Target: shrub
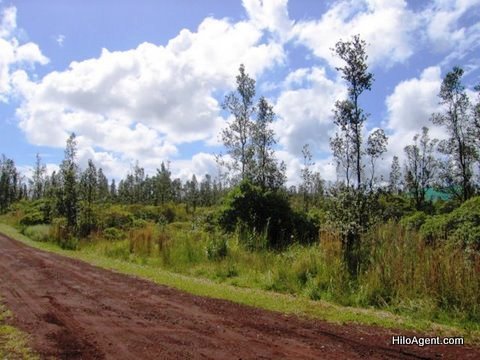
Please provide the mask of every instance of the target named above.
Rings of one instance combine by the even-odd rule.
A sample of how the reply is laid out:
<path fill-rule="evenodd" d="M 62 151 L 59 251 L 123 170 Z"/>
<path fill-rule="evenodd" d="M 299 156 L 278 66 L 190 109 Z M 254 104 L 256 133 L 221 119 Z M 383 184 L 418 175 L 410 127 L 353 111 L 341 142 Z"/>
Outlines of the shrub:
<path fill-rule="evenodd" d="M 45 223 L 45 221 L 44 216 L 42 212 L 37 210 L 32 210 L 34 211 L 29 212 L 22 216 L 20 220 L 20 224 L 26 226 L 35 225 Z"/>
<path fill-rule="evenodd" d="M 44 242 L 49 241 L 50 239 L 50 225 L 42 224 L 40 225 L 35 225 L 26 227 L 23 231 L 23 234 L 31 239 L 35 241 Z"/>
<path fill-rule="evenodd" d="M 448 226 L 449 220 L 448 216 L 444 215 L 437 215 L 426 218 L 424 222 L 420 228 L 420 234 L 424 240 L 428 243 L 433 244 L 437 240 L 446 240 L 448 233 Z"/>
<path fill-rule="evenodd" d="M 77 225 L 77 234 L 81 237 L 87 237 L 92 232 L 98 228 L 97 212 L 95 209 L 83 202 L 82 201 L 80 208 Z"/>
<path fill-rule="evenodd" d="M 124 238 L 125 237 L 125 233 L 121 230 L 116 228 L 111 227 L 104 230 L 103 231 L 103 236 L 108 240 L 120 240 Z"/>
<path fill-rule="evenodd" d="M 78 246 L 78 239 L 71 234 L 68 229 L 67 219 L 63 217 L 61 218 L 54 218 L 52 221 L 52 225 L 50 229 L 50 235 L 53 240 L 63 249 L 76 250 Z"/>
<path fill-rule="evenodd" d="M 311 221 L 294 214 L 285 195 L 277 191 L 265 191 L 245 179 L 237 186 L 230 191 L 225 198 L 221 209 L 218 218 L 219 225 L 227 232 L 234 232 L 241 223 L 241 231 L 248 230 L 251 236 L 257 236 L 261 234 L 265 234 L 268 241 L 268 246 L 272 248 L 280 248 L 292 243 L 292 235 L 298 235 L 298 240 L 307 241 L 311 241 L 312 225 L 317 226 Z"/>
<path fill-rule="evenodd" d="M 400 222 L 401 225 L 408 230 L 419 230 L 422 225 L 423 225 L 427 218 L 427 216 L 424 212 L 420 211 L 415 211 L 415 212 L 409 215 L 403 217 Z"/>
<path fill-rule="evenodd" d="M 222 259 L 226 257 L 228 251 L 227 240 L 225 236 L 214 234 L 208 241 L 206 246 L 206 250 L 207 258 L 211 260 L 217 260 Z"/>
<path fill-rule="evenodd" d="M 121 207 L 122 206 L 114 205 L 102 210 L 99 215 L 100 222 L 101 228 L 105 228 L 114 227 L 119 228 L 126 229 L 132 226 L 134 218 L 132 214 Z"/>

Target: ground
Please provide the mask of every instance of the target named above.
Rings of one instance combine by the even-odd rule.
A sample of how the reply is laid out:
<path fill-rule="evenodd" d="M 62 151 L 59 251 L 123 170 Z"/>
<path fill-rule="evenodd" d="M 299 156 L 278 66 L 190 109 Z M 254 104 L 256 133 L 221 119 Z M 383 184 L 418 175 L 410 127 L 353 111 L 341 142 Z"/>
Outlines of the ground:
<path fill-rule="evenodd" d="M 29 334 L 29 345 L 43 358 L 78 359 L 194 359 L 198 358 L 235 359 L 275 359 L 282 358 L 311 359 L 326 358 L 330 359 L 363 358 L 370 359 L 391 358 L 408 359 L 413 358 L 480 359 L 480 349 L 466 346 L 391 346 L 392 335 L 413 335 L 406 332 L 352 324 L 340 325 L 262 310 L 226 301 L 196 296 L 137 278 L 98 268 L 83 262 L 35 249 L 0 235 L 0 296 L 14 315 L 12 324 Z"/>

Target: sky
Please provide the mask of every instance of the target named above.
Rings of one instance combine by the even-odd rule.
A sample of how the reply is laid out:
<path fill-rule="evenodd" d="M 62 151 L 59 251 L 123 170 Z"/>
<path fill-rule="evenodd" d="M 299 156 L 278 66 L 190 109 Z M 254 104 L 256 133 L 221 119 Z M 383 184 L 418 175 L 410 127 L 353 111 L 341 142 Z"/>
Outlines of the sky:
<path fill-rule="evenodd" d="M 365 135 L 379 127 L 384 128 L 389 137 L 388 150 L 379 167 L 381 173 L 387 174 L 393 155 L 403 156 L 403 149 L 423 126 L 428 126 L 435 137 L 445 137 L 445 130 L 431 123 L 429 116 L 438 109 L 438 94 L 443 77 L 456 65 L 465 69 L 463 81 L 474 102 L 473 86 L 480 83 L 480 0 L 341 0 L 337 1 L 287 0 L 200 1 L 54 0 L 43 2 L 31 0 L 0 1 L 0 153 L 12 158 L 27 176 L 38 152 L 51 171 L 62 159 L 66 139 L 73 131 L 78 137 L 78 161 L 83 165 L 91 158 L 111 178 L 122 178 L 137 160 L 150 174 L 163 162 L 169 162 L 173 176 L 185 179 L 192 175 L 219 174 L 214 155 L 224 152 L 219 135 L 230 119 L 221 106 L 224 96 L 234 89 L 239 64 L 245 64 L 247 73 L 256 80 L 257 97 L 264 95 L 273 105 L 276 117 L 273 127 L 277 138 L 276 157 L 286 162 L 288 185 L 299 182 L 302 160 L 302 146 L 308 143 L 314 155 L 315 167 L 324 179 L 335 181 L 336 174 L 328 140 L 335 132 L 332 115 L 335 101 L 345 97 L 347 85 L 335 69 L 343 64 L 331 51 L 337 41 L 350 39 L 358 33 L 367 43 L 368 65 L 375 78 L 371 91 L 362 95 L 361 105 L 370 115 L 366 123 Z"/>

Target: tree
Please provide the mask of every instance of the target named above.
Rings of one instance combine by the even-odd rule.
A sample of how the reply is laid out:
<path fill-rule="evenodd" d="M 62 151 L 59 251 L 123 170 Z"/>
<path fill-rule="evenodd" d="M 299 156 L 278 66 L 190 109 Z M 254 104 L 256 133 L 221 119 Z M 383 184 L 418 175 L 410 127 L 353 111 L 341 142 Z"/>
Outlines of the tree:
<path fill-rule="evenodd" d="M 80 193 L 81 199 L 87 203 L 90 206 L 97 200 L 98 188 L 97 170 L 92 160 L 89 158 L 87 167 L 80 177 Z"/>
<path fill-rule="evenodd" d="M 99 168 L 97 174 L 97 191 L 98 199 L 103 202 L 107 201 L 110 197 L 109 190 L 109 185 L 108 180 L 104 173 L 102 168 Z"/>
<path fill-rule="evenodd" d="M 168 201 L 172 198 L 172 188 L 171 173 L 168 167 L 163 161 L 161 164 L 161 168 L 157 170 L 157 174 L 155 180 L 156 185 L 155 194 L 155 200 L 156 204 L 163 204 Z"/>
<path fill-rule="evenodd" d="M 302 183 L 303 203 L 304 207 L 304 211 L 307 212 L 309 208 L 310 196 L 312 192 L 313 184 L 313 174 L 311 168 L 315 163 L 312 160 L 312 155 L 310 149 L 309 144 L 305 144 L 302 149 L 303 161 L 303 168 L 301 169 Z"/>
<path fill-rule="evenodd" d="M 70 230 L 75 229 L 77 223 L 78 205 L 77 182 L 78 167 L 76 163 L 77 144 L 75 132 L 74 134 L 73 132 L 67 140 L 64 159 L 60 167 L 60 171 L 62 179 L 63 185 L 61 196 L 61 215 L 65 216 L 67 221 L 67 225 Z"/>
<path fill-rule="evenodd" d="M 45 164 L 42 164 L 40 155 L 37 152 L 35 166 L 33 171 L 31 183 L 31 194 L 33 200 L 40 199 L 44 194 L 45 186 L 45 182 L 46 168 Z"/>
<path fill-rule="evenodd" d="M 389 191 L 394 194 L 398 194 L 400 189 L 401 177 L 401 170 L 398 156 L 393 156 L 389 178 Z"/>
<path fill-rule="evenodd" d="M 406 155 L 405 172 L 405 181 L 407 189 L 413 197 L 414 202 L 417 210 L 421 210 L 425 202 L 425 195 L 428 188 L 432 186 L 438 165 L 434 155 L 434 151 L 437 140 L 431 140 L 428 134 L 429 130 L 427 127 L 422 127 L 422 135 L 416 134 L 413 139 L 414 144 L 406 146 L 404 149 Z"/>
<path fill-rule="evenodd" d="M 5 157 L 3 154 L 0 160 L 0 213 L 6 212 L 9 206 L 20 198 L 20 190 L 22 187 L 21 177 L 15 166 L 14 161 Z"/>
<path fill-rule="evenodd" d="M 198 182 L 196 177 L 193 173 L 191 180 L 192 181 L 187 181 L 185 184 L 185 195 L 186 199 L 187 211 L 189 213 L 191 209 L 192 214 L 194 214 L 196 210 L 198 203 L 199 199 L 199 195 Z"/>
<path fill-rule="evenodd" d="M 282 186 L 285 181 L 285 165 L 283 162 L 279 164 L 275 158 L 275 153 L 273 147 L 276 143 L 274 132 L 270 127 L 273 122 L 275 115 L 273 108 L 264 97 L 261 97 L 258 103 L 257 110 L 257 118 L 252 127 L 252 139 L 253 151 L 255 155 L 255 161 L 253 177 L 254 183 L 259 184 L 262 189 L 276 189 Z"/>
<path fill-rule="evenodd" d="M 244 179 L 251 176 L 253 152 L 251 141 L 251 136 L 253 125 L 251 118 L 255 110 L 254 104 L 255 90 L 255 80 L 249 77 L 245 70 L 243 63 L 239 68 L 239 74 L 236 78 L 237 87 L 236 92 L 232 92 L 226 96 L 222 105 L 224 109 L 229 111 L 233 115 L 233 119 L 222 133 L 222 140 L 233 162 L 232 164 L 225 164 L 233 170 L 240 171 L 240 178 Z"/>
<path fill-rule="evenodd" d="M 338 41 L 334 50 L 337 55 L 346 63 L 344 67 L 335 68 L 342 74 L 342 78 L 348 82 L 348 95 L 346 100 L 340 100 L 335 103 L 334 114 L 334 122 L 339 128 L 339 132 L 331 142 L 331 146 L 338 163 L 343 164 L 346 170 L 347 186 L 349 185 L 349 173 L 350 169 L 354 170 L 356 174 L 357 189 L 362 186 L 362 129 L 367 116 L 364 112 L 359 103 L 359 97 L 366 90 L 370 90 L 373 80 L 373 74 L 368 72 L 366 48 L 366 43 L 357 35 L 350 41 Z"/>
<path fill-rule="evenodd" d="M 387 148 L 388 139 L 383 129 L 375 129 L 369 136 L 367 142 L 366 154 L 370 157 L 370 168 L 371 174 L 369 184 L 370 189 L 373 189 L 374 183 L 376 182 L 375 173 L 375 165 L 377 160 L 382 154 L 386 152 Z"/>
<path fill-rule="evenodd" d="M 436 113 L 432 115 L 432 122 L 436 124 L 445 126 L 449 134 L 449 138 L 439 142 L 439 151 L 448 156 L 447 161 L 443 165 L 443 172 L 442 177 L 450 190 L 464 202 L 474 194 L 474 188 L 472 180 L 473 174 L 472 167 L 478 156 L 475 145 L 474 130 L 474 120 L 470 115 L 469 111 L 470 105 L 469 100 L 461 81 L 463 74 L 463 69 L 455 66 L 452 71 L 448 73 L 443 80 L 439 94 L 441 100 L 440 104 L 445 106 L 446 110 L 442 113 Z M 458 187 L 461 191 L 456 191 Z"/>
<path fill-rule="evenodd" d="M 79 193 L 81 201 L 81 205 L 79 213 L 78 226 L 78 232 L 80 236 L 84 237 L 90 234 L 96 225 L 96 219 L 93 207 L 94 202 L 98 199 L 98 176 L 96 168 L 92 160 L 89 158 L 87 167 L 81 175 L 79 185 L 80 191 Z"/>

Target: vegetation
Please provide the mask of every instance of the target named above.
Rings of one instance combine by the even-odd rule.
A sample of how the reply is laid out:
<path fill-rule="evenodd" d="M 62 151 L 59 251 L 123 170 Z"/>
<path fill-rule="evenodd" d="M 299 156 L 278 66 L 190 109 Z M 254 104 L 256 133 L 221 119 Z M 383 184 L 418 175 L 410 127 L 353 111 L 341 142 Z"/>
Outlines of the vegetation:
<path fill-rule="evenodd" d="M 4 305 L 0 303 L 0 357 L 3 359 L 15 359 L 34 360 L 39 358 L 29 349 L 27 342 L 27 336 L 19 330 L 7 323 L 7 320 L 11 317 L 11 313 L 6 309 Z"/>
<path fill-rule="evenodd" d="M 455 68 L 445 76 L 439 96 L 442 110 L 432 116 L 433 121 L 446 127 L 450 137 L 447 141 L 431 140 L 428 128 L 423 129 L 404 150 L 405 160 L 402 168 L 398 156 L 393 158 L 389 181 L 384 181 L 376 172 L 388 145 L 388 138 L 382 129 L 370 129 L 365 137 L 368 117 L 360 103 L 361 95 L 373 85 L 373 75 L 368 71 L 365 42 L 357 35 L 350 41 L 339 41 L 333 51 L 345 63 L 338 70 L 348 86 L 347 98 L 336 102 L 333 112 L 337 132 L 330 141 L 339 176 L 338 183 L 325 183 L 319 174 L 313 172 L 312 151 L 307 143 L 303 148 L 302 184 L 286 189 L 285 184 L 285 165 L 275 158 L 275 135 L 271 127 L 275 114 L 273 108 L 263 96 L 256 100 L 255 80 L 240 65 L 236 90 L 225 97 L 224 107 L 233 117 L 221 135 L 228 156 L 217 156 L 225 176 L 197 178 L 196 174 L 186 181 L 172 178 L 168 163 L 162 162 L 155 175 L 149 174 L 137 163 L 122 180 L 109 182 L 103 171 L 91 160 L 83 170 L 77 163 L 75 133 L 67 141 L 64 159 L 58 172 L 48 175 L 38 155 L 32 178 L 28 183 L 20 176 L 13 161 L 4 157 L 0 161 L 0 209 L 4 221 L 14 226 L 42 247 L 77 251 L 74 255 L 106 266 L 133 269 L 140 264 L 160 273 L 163 282 L 174 272 L 243 288 L 253 288 L 244 302 L 256 305 L 252 296 L 268 299 L 260 304 L 273 302 L 264 290 L 294 295 L 311 310 L 312 306 L 324 306 L 323 299 L 343 305 L 379 308 L 425 321 L 433 320 L 475 332 L 480 331 L 480 211 L 478 131 L 479 104 L 471 104 L 461 83 L 462 70 Z M 444 195 L 440 201 L 428 195 L 433 189 Z"/>

